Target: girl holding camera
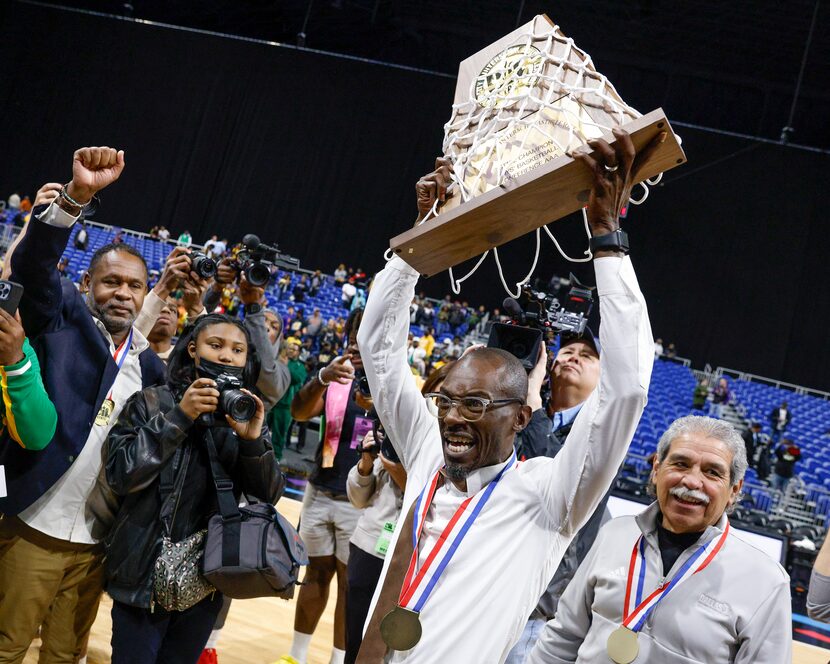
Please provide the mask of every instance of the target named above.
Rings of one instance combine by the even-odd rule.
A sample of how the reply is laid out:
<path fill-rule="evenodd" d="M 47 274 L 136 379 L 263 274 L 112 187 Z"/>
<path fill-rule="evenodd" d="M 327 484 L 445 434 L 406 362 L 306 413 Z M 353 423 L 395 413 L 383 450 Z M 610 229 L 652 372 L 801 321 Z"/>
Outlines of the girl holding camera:
<path fill-rule="evenodd" d="M 188 550 L 198 557 L 209 517 L 219 510 L 208 448 L 211 438 L 218 462 L 232 479 L 237 500 L 241 494 L 264 502 L 275 503 L 283 492 L 284 480 L 273 454 L 267 429 L 263 425 L 265 410 L 260 399 L 252 393 L 259 371 L 259 363 L 246 328 L 238 320 L 219 313 L 199 317 L 183 334 L 170 355 L 167 385 L 146 389 L 131 396 L 109 436 L 106 463 L 107 482 L 122 501 L 115 524 L 106 541 L 107 590 L 113 600 L 112 664 L 196 664 L 222 605 L 222 598 L 198 573 L 198 564 L 190 565 L 192 582 L 172 607 L 160 579 L 160 566 Z"/>

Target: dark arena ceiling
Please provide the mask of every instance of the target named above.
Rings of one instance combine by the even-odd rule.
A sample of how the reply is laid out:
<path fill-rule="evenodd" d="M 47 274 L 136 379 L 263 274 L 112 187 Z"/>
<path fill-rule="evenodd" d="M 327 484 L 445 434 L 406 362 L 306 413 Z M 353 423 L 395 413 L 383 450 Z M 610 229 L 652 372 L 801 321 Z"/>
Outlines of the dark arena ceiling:
<path fill-rule="evenodd" d="M 665 0 L 573 0 L 566 2 L 531 0 L 195 0 L 61 0 L 49 3 L 328 51 L 455 75 L 460 61 L 540 13 L 546 13 L 593 58 L 598 69 L 609 77 L 627 101 L 643 112 L 662 105 L 673 120 L 778 141 L 788 122 L 806 49 L 806 62 L 788 141 L 830 150 L 830 3 L 813 0 L 703 0 L 670 2 Z"/>

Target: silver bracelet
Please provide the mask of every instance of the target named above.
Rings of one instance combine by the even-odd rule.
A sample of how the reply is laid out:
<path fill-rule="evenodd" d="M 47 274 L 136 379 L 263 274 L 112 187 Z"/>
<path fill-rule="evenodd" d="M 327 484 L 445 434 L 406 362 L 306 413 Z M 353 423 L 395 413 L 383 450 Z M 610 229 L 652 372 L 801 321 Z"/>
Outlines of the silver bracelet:
<path fill-rule="evenodd" d="M 79 208 L 83 208 L 90 204 L 91 200 L 84 204 L 79 203 L 69 196 L 66 190 L 66 186 L 65 185 L 60 188 L 60 197 L 67 201 L 71 205 Z"/>
<path fill-rule="evenodd" d="M 322 372 L 325 367 L 321 367 L 318 372 L 317 377 L 318 382 L 325 387 L 329 386 L 330 385 L 330 381 L 328 382 L 324 381 L 322 377 Z"/>

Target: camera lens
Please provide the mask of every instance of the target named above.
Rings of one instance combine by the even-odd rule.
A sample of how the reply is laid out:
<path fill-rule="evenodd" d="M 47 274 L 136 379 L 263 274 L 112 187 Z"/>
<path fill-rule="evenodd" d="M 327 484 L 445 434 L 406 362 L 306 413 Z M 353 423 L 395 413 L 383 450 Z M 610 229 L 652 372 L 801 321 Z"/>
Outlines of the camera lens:
<path fill-rule="evenodd" d="M 268 266 L 262 263 L 254 262 L 247 266 L 245 274 L 248 282 L 255 286 L 266 286 L 270 280 L 270 271 Z"/>
<path fill-rule="evenodd" d="M 216 262 L 212 259 L 202 254 L 195 254 L 191 262 L 192 270 L 202 278 L 211 278 L 216 274 L 217 268 Z"/>
<path fill-rule="evenodd" d="M 256 412 L 256 401 L 249 395 L 235 389 L 229 389 L 221 392 L 220 403 L 221 409 L 233 419 L 239 422 L 246 422 L 251 420 L 254 416 Z"/>

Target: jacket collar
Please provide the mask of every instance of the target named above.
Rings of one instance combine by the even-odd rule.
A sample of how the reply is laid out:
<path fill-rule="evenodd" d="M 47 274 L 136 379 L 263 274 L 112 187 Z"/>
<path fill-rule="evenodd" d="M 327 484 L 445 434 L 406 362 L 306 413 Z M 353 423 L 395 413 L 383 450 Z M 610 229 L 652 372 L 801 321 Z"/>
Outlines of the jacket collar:
<path fill-rule="evenodd" d="M 141 332 L 137 328 L 133 327 L 133 335 L 130 353 L 135 354 L 141 353 L 149 347 L 149 343 Z M 95 316 L 92 316 L 93 321 L 103 336 L 106 344 L 109 346 L 111 354 L 115 351 L 115 346 L 112 339 L 103 322 Z"/>

